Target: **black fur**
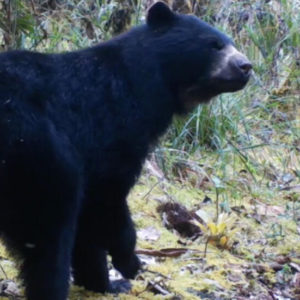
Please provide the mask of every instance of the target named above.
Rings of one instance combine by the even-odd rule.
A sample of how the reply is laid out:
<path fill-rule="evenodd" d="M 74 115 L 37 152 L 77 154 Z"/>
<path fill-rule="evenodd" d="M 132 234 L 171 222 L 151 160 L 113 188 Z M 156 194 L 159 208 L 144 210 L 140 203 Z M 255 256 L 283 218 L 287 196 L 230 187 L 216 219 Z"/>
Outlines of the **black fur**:
<path fill-rule="evenodd" d="M 95 47 L 76 52 L 61 54 L 42 54 L 25 51 L 13 51 L 0 54 L 0 231 L 9 250 L 21 259 L 21 274 L 24 279 L 28 300 L 63 300 L 67 299 L 69 272 L 72 265 L 76 284 L 97 292 L 114 291 L 109 282 L 105 253 L 111 254 L 114 266 L 127 278 L 134 278 L 140 264 L 134 252 L 136 237 L 126 202 L 127 195 L 140 173 L 143 162 L 150 148 L 166 129 L 175 113 L 185 113 L 194 102 L 201 103 L 222 92 L 209 76 L 209 72 L 223 57 L 207 42 L 212 38 L 220 40 L 225 45 L 232 43 L 227 37 L 195 17 L 174 14 L 162 3 L 151 8 L 147 24 L 136 28 L 123 35 Z M 241 89 L 248 79 L 243 76 L 235 89 Z"/>

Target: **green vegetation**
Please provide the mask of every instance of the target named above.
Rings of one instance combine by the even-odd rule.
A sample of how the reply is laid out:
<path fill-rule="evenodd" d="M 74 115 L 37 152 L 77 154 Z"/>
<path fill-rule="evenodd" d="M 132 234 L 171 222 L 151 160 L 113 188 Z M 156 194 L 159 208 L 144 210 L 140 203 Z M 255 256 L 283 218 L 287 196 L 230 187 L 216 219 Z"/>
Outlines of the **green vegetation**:
<path fill-rule="evenodd" d="M 264 1 L 255 0 L 237 1 L 174 1 L 169 4 L 180 11 L 192 12 L 231 35 L 238 47 L 253 62 L 254 68 L 253 78 L 245 90 L 238 93 L 222 95 L 208 105 L 200 106 L 191 114 L 183 118 L 177 118 L 155 151 L 148 160 L 142 177 L 130 196 L 130 204 L 139 235 L 138 249 L 147 263 L 147 271 L 137 277 L 130 295 L 104 297 L 83 291 L 76 287 L 72 289 L 71 299 L 250 299 L 273 299 L 278 296 L 282 299 L 300 299 L 300 73 L 300 5 L 298 0 Z M 106 39 L 132 25 L 142 22 L 147 2 L 134 1 L 50 0 L 0 0 L 0 50 L 23 48 L 41 51 L 65 51 L 85 47 Z M 169 223 L 168 216 L 157 212 L 157 206 L 165 202 L 180 203 L 192 214 L 189 222 L 199 227 L 203 234 L 195 238 L 181 236 Z M 0 250 L 0 286 L 2 279 L 15 279 L 16 273 L 5 252 Z M 157 250 L 172 248 L 162 253 Z M 151 253 L 144 254 L 146 248 Z"/>

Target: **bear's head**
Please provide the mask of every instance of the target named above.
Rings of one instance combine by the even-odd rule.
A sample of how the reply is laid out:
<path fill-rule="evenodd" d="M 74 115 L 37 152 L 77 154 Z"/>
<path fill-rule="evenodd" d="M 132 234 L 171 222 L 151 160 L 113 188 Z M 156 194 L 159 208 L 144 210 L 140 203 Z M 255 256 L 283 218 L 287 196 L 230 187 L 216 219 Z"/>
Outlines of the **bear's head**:
<path fill-rule="evenodd" d="M 215 28 L 193 16 L 189 15 L 183 15 L 172 12 L 168 6 L 161 2 L 158 2 L 149 9 L 147 17 L 147 27 L 151 37 L 151 48 L 154 49 L 156 57 L 160 64 L 164 79 L 175 99 L 177 99 L 177 112 L 184 112 L 191 109 L 200 103 L 207 102 L 212 98 L 222 93 L 238 91 L 244 87 L 248 81 L 251 72 L 252 66 L 248 59 L 236 49 L 230 38 Z"/>

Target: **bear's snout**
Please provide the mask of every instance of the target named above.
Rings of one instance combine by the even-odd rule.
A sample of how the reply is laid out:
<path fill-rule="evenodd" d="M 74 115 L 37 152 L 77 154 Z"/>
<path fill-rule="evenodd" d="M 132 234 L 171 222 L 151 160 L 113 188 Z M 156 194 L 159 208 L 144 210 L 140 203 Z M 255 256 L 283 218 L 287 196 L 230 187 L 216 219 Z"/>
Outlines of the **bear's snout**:
<path fill-rule="evenodd" d="M 234 68 L 233 72 L 238 72 L 248 80 L 248 79 L 250 76 L 252 68 L 252 65 L 246 56 L 241 53 L 233 47 L 231 46 L 234 50 L 231 49 L 229 50 L 232 55 L 229 54 L 228 64 L 234 67 L 233 70 Z M 226 64 L 225 67 L 226 69 Z"/>
<path fill-rule="evenodd" d="M 247 58 L 243 58 L 241 59 L 237 59 L 236 64 L 238 68 L 239 68 L 241 72 L 245 74 L 247 76 L 249 76 L 252 69 L 252 65 Z"/>
<path fill-rule="evenodd" d="M 233 92 L 241 89 L 245 86 L 249 79 L 251 74 L 252 65 L 248 58 L 240 52 L 232 45 L 228 45 L 221 51 L 219 60 L 213 71 L 211 73 L 211 79 L 216 82 L 218 82 L 218 85 L 221 90 L 220 92 Z"/>

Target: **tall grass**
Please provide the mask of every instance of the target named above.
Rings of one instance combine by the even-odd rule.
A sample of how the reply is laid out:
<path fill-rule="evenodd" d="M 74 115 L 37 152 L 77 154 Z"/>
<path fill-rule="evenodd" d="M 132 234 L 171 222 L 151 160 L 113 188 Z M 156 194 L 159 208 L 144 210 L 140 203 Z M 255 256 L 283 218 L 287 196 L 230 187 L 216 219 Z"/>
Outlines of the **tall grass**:
<path fill-rule="evenodd" d="M 209 106 L 201 106 L 185 120 L 175 120 L 174 128 L 169 131 L 169 136 L 173 141 L 172 146 L 177 147 L 181 146 L 188 151 L 200 145 L 215 148 L 223 148 L 228 138 L 235 139 L 239 136 L 237 133 L 241 123 L 246 128 L 246 121 L 250 105 L 259 105 L 264 111 L 269 105 L 268 101 L 274 102 L 275 98 L 280 103 L 285 101 L 286 95 L 299 93 L 300 84 L 299 78 L 300 45 L 299 32 L 300 20 L 299 1 L 284 1 L 278 2 L 274 1 L 267 3 L 259 1 L 249 1 L 245 8 L 240 2 L 232 2 L 229 6 L 225 0 L 226 8 L 222 4 L 218 6 L 212 0 L 206 11 L 212 15 L 204 17 L 209 20 L 216 19 L 216 25 L 222 30 L 230 34 L 242 52 L 247 55 L 254 65 L 254 76 L 247 89 L 238 94 L 222 95 Z M 288 101 L 296 102 L 298 98 L 288 97 Z"/>

